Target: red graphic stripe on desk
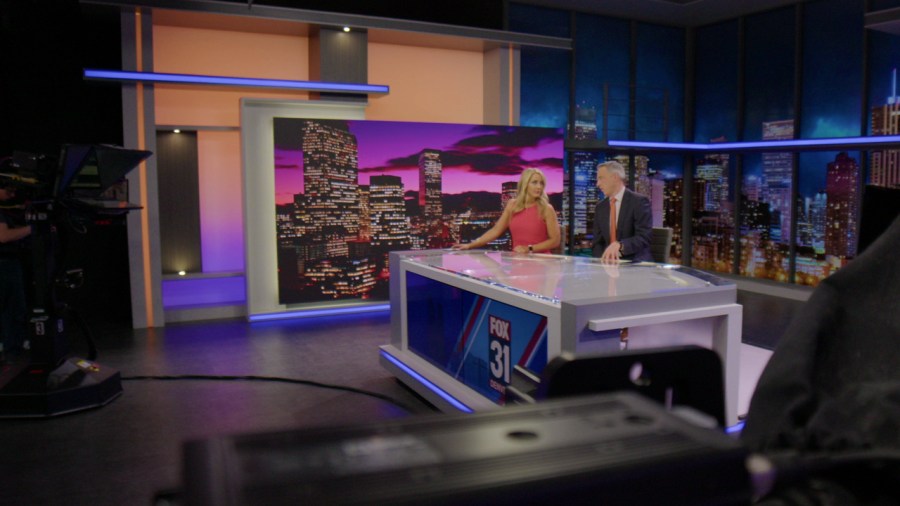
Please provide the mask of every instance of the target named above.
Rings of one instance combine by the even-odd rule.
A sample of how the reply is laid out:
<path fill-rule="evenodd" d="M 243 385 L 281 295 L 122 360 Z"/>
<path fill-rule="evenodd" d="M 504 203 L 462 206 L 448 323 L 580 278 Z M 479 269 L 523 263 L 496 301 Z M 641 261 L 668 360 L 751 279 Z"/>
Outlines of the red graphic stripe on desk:
<path fill-rule="evenodd" d="M 475 324 L 479 317 L 485 298 L 481 296 L 476 296 L 475 306 L 470 313 L 463 331 L 458 342 L 456 352 L 462 352 Z"/>
<path fill-rule="evenodd" d="M 519 360 L 518 366 L 527 367 L 533 357 L 532 356 L 539 343 L 546 331 L 547 323 L 546 318 L 542 318 L 539 323 L 529 341 L 527 346 Z"/>

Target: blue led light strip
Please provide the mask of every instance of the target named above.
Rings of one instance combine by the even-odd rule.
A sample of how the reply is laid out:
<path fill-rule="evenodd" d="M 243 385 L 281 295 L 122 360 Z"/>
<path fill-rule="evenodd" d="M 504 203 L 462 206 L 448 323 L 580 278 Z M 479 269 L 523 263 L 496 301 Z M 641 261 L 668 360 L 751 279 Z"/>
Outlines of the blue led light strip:
<path fill-rule="evenodd" d="M 786 148 L 819 147 L 836 146 L 875 145 L 900 144 L 900 135 L 887 135 L 885 136 L 806 139 L 742 142 L 708 143 L 677 143 L 609 140 L 608 145 L 612 147 L 620 147 L 654 149 L 675 149 L 718 152 L 754 148 L 763 148 L 775 150 Z"/>
<path fill-rule="evenodd" d="M 466 413 L 473 413 L 474 410 L 461 402 L 408 366 L 395 357 L 383 350 L 380 350 L 380 354 L 387 360 L 399 368 L 404 372 L 440 397 L 445 400 L 457 409 Z"/>
<path fill-rule="evenodd" d="M 193 84 L 275 88 L 310 91 L 367 94 L 389 94 L 389 86 L 385 85 L 349 83 L 323 82 L 249 78 L 180 74 L 90 69 L 84 69 L 84 79 L 107 80 L 130 82 L 139 82 Z"/>
<path fill-rule="evenodd" d="M 744 427 L 746 421 L 739 421 L 739 422 L 725 429 L 726 434 L 732 435 L 733 434 L 740 434 Z"/>
<path fill-rule="evenodd" d="M 272 313 L 252 315 L 248 317 L 249 321 L 253 322 L 277 320 L 295 318 L 317 317 L 346 315 L 386 311 L 390 310 L 390 304 L 377 304 L 375 305 L 345 307 L 303 310 Z"/>

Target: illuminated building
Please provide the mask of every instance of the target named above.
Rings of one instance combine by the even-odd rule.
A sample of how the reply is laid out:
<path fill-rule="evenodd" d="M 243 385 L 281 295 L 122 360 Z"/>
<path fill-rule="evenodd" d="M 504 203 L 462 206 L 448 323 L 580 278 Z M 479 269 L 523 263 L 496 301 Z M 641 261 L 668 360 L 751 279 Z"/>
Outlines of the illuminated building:
<path fill-rule="evenodd" d="M 359 188 L 360 209 L 359 218 L 359 237 L 361 240 L 368 241 L 371 237 L 371 224 L 369 202 L 369 185 L 360 185 Z M 352 252 L 350 256 L 354 256 Z"/>
<path fill-rule="evenodd" d="M 845 152 L 841 152 L 827 165 L 826 186 L 827 201 L 826 212 L 826 219 L 827 225 L 825 239 L 825 254 L 845 259 L 855 257 L 858 241 L 858 232 L 857 227 L 859 212 L 859 202 L 860 168 L 856 160 L 850 157 Z"/>
<path fill-rule="evenodd" d="M 371 243 L 373 247 L 392 250 L 409 248 L 410 243 L 410 224 L 405 212 L 404 189 L 400 176 L 384 175 L 370 177 L 369 192 L 369 206 L 371 229 Z"/>
<path fill-rule="evenodd" d="M 651 188 L 650 188 L 649 165 L 649 157 L 641 155 L 637 155 L 633 157 L 634 182 L 634 186 L 633 190 L 638 193 L 646 196 L 650 196 Z M 624 167 L 628 168 L 631 162 L 629 156 L 625 155 L 619 155 L 613 159 L 621 163 Z"/>
<path fill-rule="evenodd" d="M 713 154 L 708 156 L 700 161 L 697 166 L 695 172 L 695 181 L 701 181 L 705 183 L 704 188 L 704 192 L 700 197 L 702 201 L 703 210 L 712 211 L 719 211 L 723 202 L 727 202 L 729 185 L 728 178 L 728 165 L 729 159 L 728 155 Z"/>
<path fill-rule="evenodd" d="M 298 236 L 294 222 L 294 216 L 295 208 L 293 204 L 288 205 L 276 205 L 276 220 L 277 238 L 279 247 L 293 247 L 294 241 Z"/>
<path fill-rule="evenodd" d="M 573 166 L 564 173 L 564 187 L 573 186 L 574 199 L 572 221 L 569 225 L 575 235 L 584 235 L 592 229 L 593 215 L 597 203 L 596 172 L 600 154 L 588 152 L 576 152 L 572 154 Z M 574 126 L 574 140 L 591 140 L 597 138 L 597 111 L 595 107 L 576 106 Z M 561 215 L 568 216 L 570 194 L 567 190 L 563 195 L 562 203 L 564 211 Z"/>
<path fill-rule="evenodd" d="M 789 243 L 792 236 L 791 226 L 793 155 L 788 152 L 778 152 L 776 153 L 762 153 L 762 164 L 763 178 L 762 197 L 769 205 L 772 211 L 772 217 L 778 219 L 778 223 L 774 223 L 771 232 L 771 240 L 783 243 Z M 793 139 L 794 133 L 793 120 L 783 120 L 779 121 L 764 122 L 762 128 L 762 140 L 768 141 Z"/>
<path fill-rule="evenodd" d="M 306 121 L 303 128 L 304 176 L 305 204 L 301 211 L 307 215 L 310 230 L 305 233 L 321 233 L 327 229 L 330 242 L 336 243 L 357 238 L 359 233 L 358 151 L 357 138 L 338 122 Z M 338 256 L 347 256 L 346 245 L 334 244 L 328 248 L 329 253 Z"/>
<path fill-rule="evenodd" d="M 683 231 L 682 218 L 684 214 L 682 207 L 684 199 L 683 197 L 684 179 L 680 178 L 665 179 L 663 209 L 663 225 L 673 229 L 673 240 L 672 256 L 677 259 L 681 258 L 683 240 L 682 229 Z"/>
<path fill-rule="evenodd" d="M 376 267 L 368 258 L 345 259 L 328 259 L 320 261 L 309 267 L 305 274 L 319 289 L 323 295 L 335 298 L 362 297 L 373 289 L 376 283 L 375 275 Z"/>
<path fill-rule="evenodd" d="M 426 149 L 421 152 L 418 160 L 419 176 L 419 184 L 418 203 L 423 212 L 426 228 L 429 232 L 439 226 L 442 219 L 442 170 L 441 151 Z"/>
<path fill-rule="evenodd" d="M 596 174 L 599 157 L 596 153 L 584 152 L 576 152 L 572 155 L 573 165 L 571 170 L 566 172 L 567 178 L 571 172 L 574 176 L 574 207 L 572 228 L 575 234 L 585 234 L 592 230 L 594 210 L 598 201 L 599 190 L 596 186 Z M 563 206 L 567 208 L 569 192 L 564 192 Z"/>
<path fill-rule="evenodd" d="M 823 191 L 819 191 L 810 203 L 809 210 L 809 220 L 812 226 L 812 245 L 816 252 L 820 254 L 824 254 L 824 244 L 827 225 L 827 194 Z"/>
<path fill-rule="evenodd" d="M 748 175 L 745 179 L 742 191 L 747 197 L 748 200 L 753 201 L 761 201 L 761 191 L 762 183 L 759 177 L 754 175 Z"/>

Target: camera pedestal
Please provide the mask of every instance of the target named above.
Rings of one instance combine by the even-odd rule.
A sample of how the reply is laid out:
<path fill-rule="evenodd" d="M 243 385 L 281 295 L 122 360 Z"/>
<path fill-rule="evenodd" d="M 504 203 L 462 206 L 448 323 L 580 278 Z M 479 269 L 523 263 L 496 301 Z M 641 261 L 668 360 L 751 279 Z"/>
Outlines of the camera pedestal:
<path fill-rule="evenodd" d="M 74 357 L 66 359 L 53 369 L 43 364 L 36 362 L 27 353 L 17 359 L 3 365 L 0 374 L 0 418 L 26 418 L 49 417 L 103 406 L 118 397 L 122 392 L 120 372 L 116 370 L 85 359 Z"/>
<path fill-rule="evenodd" d="M 48 156 L 18 153 L 3 168 L 12 170 L 17 183 L 26 184 L 34 193 L 26 206 L 25 221 L 32 226 L 33 232 L 29 239 L 31 255 L 29 338 L 31 346 L 24 354 L 0 363 L 0 418 L 31 417 L 48 417 L 103 406 L 122 394 L 121 377 L 117 370 L 104 367 L 93 361 L 97 351 L 89 338 L 89 359 L 71 357 L 64 318 L 68 311 L 61 292 L 81 286 L 82 269 L 70 269 L 64 264 L 66 240 L 59 231 L 71 229 L 75 224 L 78 231 L 87 223 L 109 213 L 107 192 L 122 181 L 125 175 L 153 154 L 149 151 L 128 149 L 105 145 L 83 145 L 67 144 L 62 147 L 58 163 Z M 141 208 L 115 199 L 112 213 L 119 215 Z M 22 177 L 27 173 L 37 177 Z"/>
<path fill-rule="evenodd" d="M 51 313 L 41 308 L 32 309 L 29 333 L 31 348 L 0 365 L 0 418 L 28 418 L 49 417 L 103 406 L 122 394 L 121 377 L 117 370 L 103 366 L 90 359 L 72 357 L 66 331 L 65 306 L 56 302 L 46 304 L 58 306 Z M 56 299 L 51 295 L 50 300 Z"/>

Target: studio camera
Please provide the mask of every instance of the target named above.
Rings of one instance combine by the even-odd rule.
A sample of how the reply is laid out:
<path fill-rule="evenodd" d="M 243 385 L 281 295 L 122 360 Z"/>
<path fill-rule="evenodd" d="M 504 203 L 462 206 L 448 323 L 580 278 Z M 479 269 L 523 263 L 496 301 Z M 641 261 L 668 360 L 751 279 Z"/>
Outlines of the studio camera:
<path fill-rule="evenodd" d="M 82 328 L 90 349 L 86 358 L 71 357 L 67 328 L 70 321 L 84 327 L 84 322 L 65 301 L 67 292 L 81 284 L 84 276 L 82 269 L 69 267 L 65 259 L 70 236 L 87 233 L 90 224 L 109 219 L 110 215 L 122 215 L 140 207 L 129 202 L 126 175 L 152 154 L 148 151 L 127 149 L 115 146 L 70 144 L 62 146 L 58 157 L 18 152 L 0 162 L 0 186 L 15 189 L 15 200 L 4 202 L 6 215 L 32 228 L 24 256 L 26 265 L 28 313 L 28 349 L 26 354 L 0 372 L 0 417 L 25 417 L 50 416 L 105 404 L 121 393 L 118 372 L 101 366 L 94 361 L 96 353 L 89 331 Z"/>

